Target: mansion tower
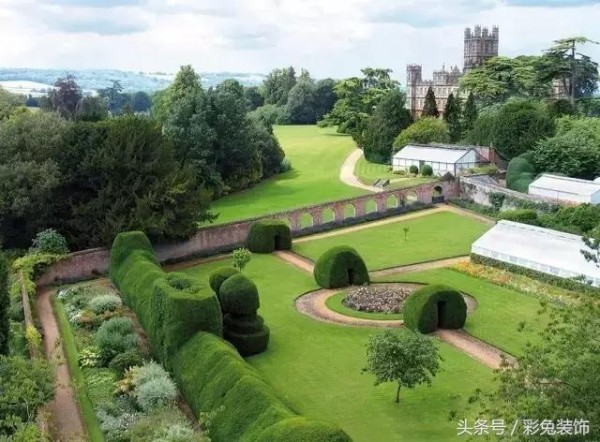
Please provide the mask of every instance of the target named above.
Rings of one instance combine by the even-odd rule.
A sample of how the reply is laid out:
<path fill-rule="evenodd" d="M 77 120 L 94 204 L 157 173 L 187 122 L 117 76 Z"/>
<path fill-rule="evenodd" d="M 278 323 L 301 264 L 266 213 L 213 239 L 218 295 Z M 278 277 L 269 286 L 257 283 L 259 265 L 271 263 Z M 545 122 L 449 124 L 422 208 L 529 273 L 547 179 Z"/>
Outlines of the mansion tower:
<path fill-rule="evenodd" d="M 407 80 L 406 84 L 407 106 L 413 116 L 419 116 L 423 108 L 427 92 L 430 86 L 435 94 L 439 112 L 443 113 L 448 96 L 452 93 L 457 97 L 459 85 L 459 80 L 462 75 L 472 69 L 480 66 L 490 58 L 498 56 L 499 46 L 499 28 L 494 26 L 491 32 L 485 27 L 475 26 L 473 30 L 466 28 L 464 34 L 464 57 L 462 70 L 455 66 L 448 69 L 444 66 L 439 70 L 433 72 L 433 80 L 422 80 L 422 66 L 414 64 L 407 66 Z"/>

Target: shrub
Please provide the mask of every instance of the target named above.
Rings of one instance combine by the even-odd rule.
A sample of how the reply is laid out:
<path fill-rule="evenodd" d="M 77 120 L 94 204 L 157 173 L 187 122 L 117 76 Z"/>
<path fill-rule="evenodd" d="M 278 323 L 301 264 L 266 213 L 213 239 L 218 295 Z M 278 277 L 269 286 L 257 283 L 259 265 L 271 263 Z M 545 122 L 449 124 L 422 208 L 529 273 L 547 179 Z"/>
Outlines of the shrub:
<path fill-rule="evenodd" d="M 130 368 L 142 365 L 144 361 L 144 358 L 140 352 L 136 349 L 132 349 L 119 354 L 113 358 L 109 364 L 109 368 L 115 371 L 119 378 L 123 377 L 126 370 Z"/>
<path fill-rule="evenodd" d="M 89 303 L 89 307 L 93 312 L 97 314 L 101 314 L 107 312 L 111 312 L 115 311 L 121 307 L 122 302 L 119 296 L 112 294 L 105 294 L 103 295 L 99 295 L 91 299 Z"/>
<path fill-rule="evenodd" d="M 95 338 L 95 345 L 99 348 L 103 364 L 107 364 L 116 356 L 129 350 L 133 350 L 139 348 L 139 339 L 135 331 L 133 321 L 128 318 L 120 317 L 118 318 L 112 318 L 102 324 L 96 333 Z"/>
<path fill-rule="evenodd" d="M 414 292 L 405 302 L 403 308 L 403 318 L 407 327 L 415 331 L 423 333 L 430 333 L 434 331 L 438 328 L 453 329 L 459 329 L 463 327 L 466 319 L 467 311 L 467 307 L 463 297 L 459 292 L 445 285 L 429 285 Z M 442 308 L 441 312 L 438 310 Z"/>
<path fill-rule="evenodd" d="M 529 185 L 535 178 L 536 174 L 536 170 L 531 157 L 531 153 L 527 153 L 514 158 L 508 164 L 506 176 L 506 184 L 509 189 L 524 193 L 528 193 Z"/>
<path fill-rule="evenodd" d="M 150 380 L 135 388 L 134 393 L 134 397 L 141 408 L 145 411 L 149 411 L 166 406 L 174 402 L 177 396 L 177 389 L 173 381 L 167 377 L 162 378 L 157 378 Z"/>
<path fill-rule="evenodd" d="M 370 282 L 367 268 L 362 258 L 354 248 L 347 246 L 338 246 L 330 249 L 318 258 L 314 270 L 314 276 L 318 285 L 323 288 L 336 288 L 345 287 L 349 285 L 362 285 Z"/>
<path fill-rule="evenodd" d="M 289 159 L 288 158 L 284 158 L 281 163 L 279 169 L 279 173 L 284 173 L 289 171 L 293 168 L 291 163 Z"/>
<path fill-rule="evenodd" d="M 240 271 L 233 267 L 222 267 L 212 272 L 209 278 L 209 284 L 211 288 L 215 293 L 218 297 L 221 285 L 230 277 L 240 273 Z"/>
<path fill-rule="evenodd" d="M 517 210 L 512 210 L 501 212 L 498 217 L 499 219 L 504 220 L 533 225 L 540 225 L 537 212 L 535 210 L 527 209 L 519 209 Z"/>
<path fill-rule="evenodd" d="M 285 222 L 277 220 L 262 220 L 253 224 L 250 229 L 247 239 L 247 246 L 250 251 L 254 253 L 271 253 L 276 250 L 290 250 L 292 246 L 291 232 L 289 227 Z"/>
<path fill-rule="evenodd" d="M 168 374 L 161 365 L 153 361 L 143 364 L 143 366 L 137 367 L 132 372 L 132 380 L 134 385 L 139 386 L 156 379 L 163 378 L 167 378 L 170 376 Z"/>
<path fill-rule="evenodd" d="M 33 240 L 32 251 L 58 255 L 66 255 L 69 251 L 66 240 L 63 236 L 53 229 L 46 229 L 45 231 L 39 232 Z"/>
<path fill-rule="evenodd" d="M 100 352 L 97 348 L 93 347 L 86 347 L 80 351 L 78 355 L 78 359 L 79 365 L 83 368 L 90 368 L 99 367 L 101 360 L 101 356 Z"/>
<path fill-rule="evenodd" d="M 210 437 L 213 442 L 223 442 L 249 440 L 276 442 L 293 441 L 310 442 L 350 442 L 349 438 L 342 430 L 320 422 L 299 417 L 283 403 L 255 369 L 244 361 L 233 347 L 218 337 L 205 333 L 198 333 L 180 349 L 174 359 L 174 376 L 180 383 L 182 392 L 197 416 L 208 410 L 223 409 L 211 419 Z"/>
<path fill-rule="evenodd" d="M 421 175 L 427 177 L 432 176 L 433 174 L 433 170 L 431 166 L 427 164 L 426 164 L 422 166 L 421 171 Z"/>
<path fill-rule="evenodd" d="M 233 251 L 232 255 L 234 268 L 237 268 L 241 272 L 244 268 L 251 260 L 251 253 L 248 249 L 240 248 Z"/>
<path fill-rule="evenodd" d="M 232 313 L 239 315 L 250 315 L 256 312 L 260 306 L 259 301 L 258 289 L 252 281 L 244 275 L 239 274 L 230 277 L 221 285 L 220 292 L 220 298 L 223 304 L 223 309 L 225 312 Z"/>
<path fill-rule="evenodd" d="M 411 174 L 415 174 L 415 175 L 419 173 L 419 170 L 417 166 L 416 165 L 412 165 L 409 167 L 409 171 Z"/>

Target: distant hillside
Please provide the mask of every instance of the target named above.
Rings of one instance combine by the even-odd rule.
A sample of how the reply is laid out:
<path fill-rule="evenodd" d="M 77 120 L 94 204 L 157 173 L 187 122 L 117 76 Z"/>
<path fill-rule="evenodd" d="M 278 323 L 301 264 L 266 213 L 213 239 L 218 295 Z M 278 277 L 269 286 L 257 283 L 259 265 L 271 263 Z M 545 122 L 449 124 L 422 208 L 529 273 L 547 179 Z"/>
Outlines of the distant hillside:
<path fill-rule="evenodd" d="M 111 85 L 113 80 L 118 80 L 126 92 L 142 91 L 151 92 L 166 88 L 173 80 L 175 74 L 163 73 L 150 73 L 113 70 L 70 70 L 54 69 L 0 68 L 0 82 L 19 82 L 23 84 L 30 82 L 50 86 L 54 84 L 57 78 L 64 77 L 70 74 L 74 75 L 78 84 L 83 90 L 90 91 L 107 87 Z M 232 78 L 236 79 L 246 86 L 257 85 L 263 81 L 265 76 L 261 74 L 245 73 L 220 72 L 216 73 L 200 73 L 203 86 L 208 87 L 217 85 L 226 79 Z"/>

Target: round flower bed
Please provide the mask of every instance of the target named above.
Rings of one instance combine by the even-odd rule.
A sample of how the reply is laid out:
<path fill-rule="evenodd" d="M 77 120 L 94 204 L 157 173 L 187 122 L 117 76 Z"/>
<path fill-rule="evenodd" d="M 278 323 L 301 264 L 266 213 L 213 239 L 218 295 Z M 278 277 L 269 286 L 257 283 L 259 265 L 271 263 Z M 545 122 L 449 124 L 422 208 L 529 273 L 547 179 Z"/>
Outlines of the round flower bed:
<path fill-rule="evenodd" d="M 397 287 L 385 285 L 370 285 L 361 287 L 349 291 L 342 302 L 346 306 L 355 310 L 360 311 L 376 313 L 399 313 L 404 302 L 414 290 L 403 287 Z"/>

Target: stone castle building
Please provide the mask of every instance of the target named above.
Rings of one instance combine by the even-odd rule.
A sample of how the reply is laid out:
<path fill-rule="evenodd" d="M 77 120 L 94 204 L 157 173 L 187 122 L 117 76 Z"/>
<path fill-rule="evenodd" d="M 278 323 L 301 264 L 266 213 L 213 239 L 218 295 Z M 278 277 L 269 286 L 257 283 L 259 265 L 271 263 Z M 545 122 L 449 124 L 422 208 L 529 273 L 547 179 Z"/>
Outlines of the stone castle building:
<path fill-rule="evenodd" d="M 439 112 L 443 113 L 447 99 L 452 92 L 457 97 L 459 85 L 459 80 L 462 75 L 472 69 L 482 65 L 487 59 L 498 56 L 499 46 L 499 28 L 494 26 L 491 31 L 486 27 L 476 26 L 472 29 L 466 28 L 464 34 L 464 57 L 462 71 L 457 65 L 447 69 L 444 65 L 442 69 L 433 72 L 433 80 L 422 80 L 422 66 L 414 64 L 407 66 L 407 80 L 406 85 L 407 107 L 414 116 L 419 116 L 423 108 L 427 92 L 430 86 L 435 94 Z"/>

